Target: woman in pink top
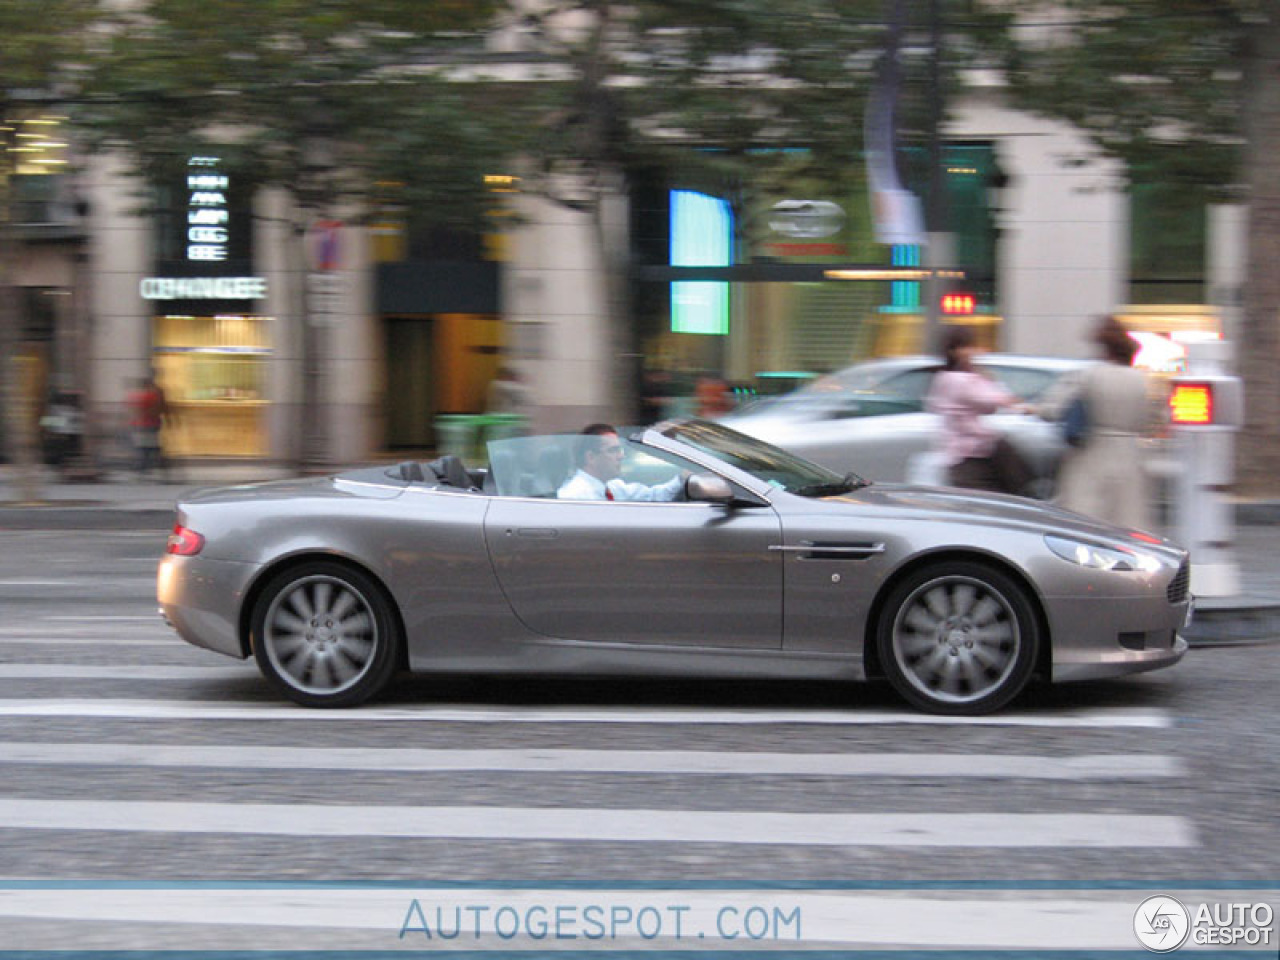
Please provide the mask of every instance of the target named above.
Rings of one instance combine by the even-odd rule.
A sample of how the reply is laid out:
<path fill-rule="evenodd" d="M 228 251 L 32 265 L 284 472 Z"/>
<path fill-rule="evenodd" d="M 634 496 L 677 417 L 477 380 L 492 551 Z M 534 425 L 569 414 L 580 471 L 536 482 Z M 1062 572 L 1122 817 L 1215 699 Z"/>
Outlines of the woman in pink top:
<path fill-rule="evenodd" d="M 980 351 L 971 327 L 953 327 L 948 330 L 944 345 L 946 366 L 935 376 L 926 400 L 926 408 L 942 417 L 941 448 L 951 485 L 1010 493 L 1020 493 L 1033 477 L 1022 457 L 1003 436 L 989 427 L 982 417 L 1005 407 L 1022 408 L 1018 398 L 992 379 L 974 369 L 973 358 Z"/>

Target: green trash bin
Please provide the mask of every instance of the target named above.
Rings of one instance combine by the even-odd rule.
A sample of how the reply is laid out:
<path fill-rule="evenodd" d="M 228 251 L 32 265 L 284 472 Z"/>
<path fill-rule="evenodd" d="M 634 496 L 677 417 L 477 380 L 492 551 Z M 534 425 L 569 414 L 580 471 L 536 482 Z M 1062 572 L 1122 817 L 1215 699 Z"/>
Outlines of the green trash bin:
<path fill-rule="evenodd" d="M 494 442 L 520 436 L 526 432 L 527 418 L 520 414 L 489 414 L 484 417 L 482 433 L 484 443 Z"/>
<path fill-rule="evenodd" d="M 477 415 L 467 414 L 443 414 L 437 416 L 434 422 L 437 453 L 441 455 L 455 455 L 465 460 L 473 458 L 478 431 Z"/>

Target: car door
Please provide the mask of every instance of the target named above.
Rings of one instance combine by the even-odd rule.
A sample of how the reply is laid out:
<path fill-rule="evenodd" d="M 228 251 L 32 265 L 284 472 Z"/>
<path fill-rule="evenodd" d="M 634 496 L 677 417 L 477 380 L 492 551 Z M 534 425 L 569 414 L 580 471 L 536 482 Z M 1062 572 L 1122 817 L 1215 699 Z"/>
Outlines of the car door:
<path fill-rule="evenodd" d="M 770 505 L 731 507 L 701 503 L 580 501 L 495 497 L 486 516 L 485 533 L 492 562 L 504 594 L 522 623 L 540 635 L 570 640 L 637 644 L 779 649 L 782 641 L 782 568 L 780 555 L 768 548 L 780 542 L 780 521 Z"/>

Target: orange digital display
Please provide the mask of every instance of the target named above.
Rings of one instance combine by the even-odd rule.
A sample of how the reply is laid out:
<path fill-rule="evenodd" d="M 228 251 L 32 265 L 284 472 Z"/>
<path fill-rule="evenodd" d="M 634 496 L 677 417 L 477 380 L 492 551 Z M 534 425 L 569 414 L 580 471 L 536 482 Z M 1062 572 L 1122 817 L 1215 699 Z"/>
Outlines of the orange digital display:
<path fill-rule="evenodd" d="M 1211 385 L 1206 383 L 1176 383 L 1170 396 L 1169 403 L 1172 423 L 1176 425 L 1207 425 L 1213 423 L 1213 394 Z"/>
<path fill-rule="evenodd" d="M 975 297 L 970 294 L 948 294 L 943 296 L 941 303 L 943 313 L 950 315 L 970 315 L 974 313 L 976 304 Z"/>

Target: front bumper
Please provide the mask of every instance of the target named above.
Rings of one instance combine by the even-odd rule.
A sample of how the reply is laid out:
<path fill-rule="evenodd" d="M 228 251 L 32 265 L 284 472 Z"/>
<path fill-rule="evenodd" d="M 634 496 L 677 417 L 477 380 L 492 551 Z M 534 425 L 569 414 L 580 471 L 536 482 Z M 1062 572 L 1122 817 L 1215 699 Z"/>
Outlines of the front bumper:
<path fill-rule="evenodd" d="M 1179 633 L 1190 621 L 1193 603 L 1190 597 L 1179 603 L 1171 603 L 1163 596 L 1140 598 L 1063 598 L 1047 604 L 1053 643 L 1052 681 L 1063 682 L 1113 677 L 1159 669 L 1177 663 L 1187 653 L 1188 643 Z"/>
<path fill-rule="evenodd" d="M 246 593 L 261 565 L 208 559 L 197 556 L 189 557 L 167 555 L 161 560 L 157 573 L 157 597 L 162 617 L 182 638 L 191 644 L 241 659 L 247 656 L 240 637 L 239 617 Z"/>

